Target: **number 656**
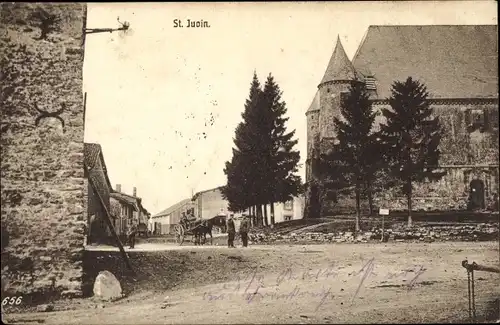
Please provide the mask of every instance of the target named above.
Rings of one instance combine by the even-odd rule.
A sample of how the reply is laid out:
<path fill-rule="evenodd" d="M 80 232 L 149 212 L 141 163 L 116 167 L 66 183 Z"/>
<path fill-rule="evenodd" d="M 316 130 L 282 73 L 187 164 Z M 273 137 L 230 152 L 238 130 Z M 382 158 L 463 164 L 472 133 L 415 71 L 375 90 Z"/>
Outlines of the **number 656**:
<path fill-rule="evenodd" d="M 3 299 L 2 303 L 3 307 L 5 305 L 18 305 L 22 303 L 22 298 L 24 297 L 20 296 L 19 297 L 13 296 L 15 297 L 7 297 Z"/>

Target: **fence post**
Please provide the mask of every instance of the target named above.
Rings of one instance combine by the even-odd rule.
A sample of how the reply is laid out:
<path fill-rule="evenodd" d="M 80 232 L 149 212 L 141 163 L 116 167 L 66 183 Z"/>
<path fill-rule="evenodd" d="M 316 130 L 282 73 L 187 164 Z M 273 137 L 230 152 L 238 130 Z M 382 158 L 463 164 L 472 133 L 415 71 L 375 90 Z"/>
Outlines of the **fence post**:
<path fill-rule="evenodd" d="M 475 270 L 480 271 L 496 273 L 500 273 L 500 267 L 491 267 L 478 264 L 474 262 L 469 264 L 467 260 L 462 261 L 462 266 L 467 270 L 468 284 L 469 313 L 469 318 L 472 323 L 474 323 L 476 319 L 475 293 L 474 272 Z"/>
<path fill-rule="evenodd" d="M 385 216 L 388 215 L 389 215 L 389 209 L 384 209 L 380 208 L 379 211 L 379 215 L 383 216 L 382 217 L 382 229 L 381 242 L 384 242 L 385 232 Z"/>

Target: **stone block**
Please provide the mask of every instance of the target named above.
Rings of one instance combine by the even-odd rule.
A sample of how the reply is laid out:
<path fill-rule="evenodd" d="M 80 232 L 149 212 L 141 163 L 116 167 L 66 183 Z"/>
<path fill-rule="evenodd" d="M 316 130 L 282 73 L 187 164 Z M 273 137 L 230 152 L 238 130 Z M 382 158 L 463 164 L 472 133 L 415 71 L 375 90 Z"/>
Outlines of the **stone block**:
<path fill-rule="evenodd" d="M 94 285 L 93 292 L 95 297 L 104 300 L 113 300 L 118 299 L 122 297 L 122 291 L 120 283 L 116 277 L 112 273 L 108 271 L 101 271 L 96 278 Z"/>

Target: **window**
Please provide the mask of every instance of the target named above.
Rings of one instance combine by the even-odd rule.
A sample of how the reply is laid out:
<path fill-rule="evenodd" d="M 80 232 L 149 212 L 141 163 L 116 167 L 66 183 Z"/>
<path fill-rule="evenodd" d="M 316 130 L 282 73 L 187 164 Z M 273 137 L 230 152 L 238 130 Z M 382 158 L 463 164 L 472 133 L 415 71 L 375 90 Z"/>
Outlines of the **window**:
<path fill-rule="evenodd" d="M 488 125 L 488 112 L 487 110 L 475 109 L 467 109 L 465 112 L 465 121 L 468 132 L 473 132 L 477 130 L 481 132 L 485 132 L 487 129 Z"/>
<path fill-rule="evenodd" d="M 293 210 L 293 201 L 288 201 L 284 203 L 284 210 L 289 210 L 287 211 Z"/>
<path fill-rule="evenodd" d="M 284 220 L 287 221 L 288 221 L 292 220 L 292 216 L 290 215 L 286 215 L 285 217 L 284 215 Z"/>
<path fill-rule="evenodd" d="M 366 90 L 376 90 L 376 82 L 374 77 L 372 76 L 367 76 L 369 77 L 365 77 L 365 86 Z"/>
<path fill-rule="evenodd" d="M 344 104 L 344 103 L 348 97 L 349 93 L 348 91 L 344 91 L 340 92 L 340 101 L 342 107 Z"/>

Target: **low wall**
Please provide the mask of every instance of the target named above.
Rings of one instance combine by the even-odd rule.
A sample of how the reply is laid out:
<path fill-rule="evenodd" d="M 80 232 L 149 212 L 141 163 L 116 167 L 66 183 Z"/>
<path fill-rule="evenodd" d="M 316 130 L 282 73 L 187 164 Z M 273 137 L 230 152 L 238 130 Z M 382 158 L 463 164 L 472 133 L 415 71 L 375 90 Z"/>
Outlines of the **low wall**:
<path fill-rule="evenodd" d="M 391 228 L 384 229 L 385 241 L 422 241 L 426 242 L 443 241 L 494 241 L 498 240 L 499 232 L 498 224 L 490 223 L 480 223 L 482 224 L 440 225 L 433 225 L 417 226 L 407 229 L 403 224 L 395 225 Z M 309 243 L 313 242 L 320 243 L 363 242 L 376 241 L 381 241 L 382 237 L 382 228 L 377 227 L 366 231 L 361 232 L 357 235 L 351 231 L 315 232 L 304 232 L 306 233 L 293 232 L 289 234 L 279 234 L 251 233 L 249 237 L 251 243 L 258 244 L 273 244 L 281 242 L 290 243 Z"/>

